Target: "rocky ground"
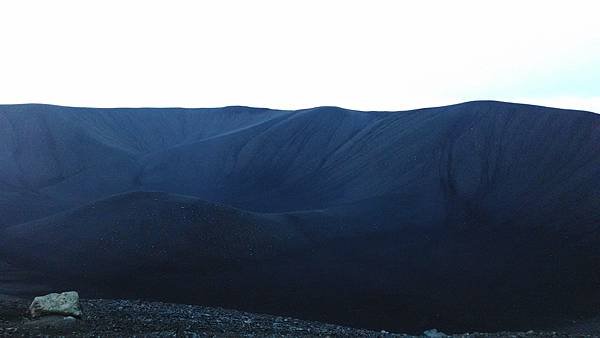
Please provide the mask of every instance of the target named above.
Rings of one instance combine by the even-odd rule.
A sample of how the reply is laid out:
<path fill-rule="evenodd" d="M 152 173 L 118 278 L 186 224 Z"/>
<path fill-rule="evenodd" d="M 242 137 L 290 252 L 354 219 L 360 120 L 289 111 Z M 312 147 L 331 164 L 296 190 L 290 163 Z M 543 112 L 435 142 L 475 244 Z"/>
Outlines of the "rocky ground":
<path fill-rule="evenodd" d="M 31 319 L 27 317 L 28 300 L 9 296 L 0 296 L 0 336 L 9 337 L 47 336 L 92 337 L 121 337 L 125 336 L 138 337 L 194 337 L 199 336 L 222 337 L 337 337 L 411 337 L 407 335 L 372 331 L 269 315 L 255 314 L 217 308 L 210 308 L 199 306 L 130 300 L 111 300 L 99 299 L 81 300 L 81 306 L 84 313 L 80 320 L 72 317 L 53 316 Z M 567 337 L 568 333 L 544 332 L 503 332 L 490 334 L 480 333 L 460 334 L 453 337 Z M 432 330 L 424 333 L 424 337 L 443 337 L 441 333 Z"/>

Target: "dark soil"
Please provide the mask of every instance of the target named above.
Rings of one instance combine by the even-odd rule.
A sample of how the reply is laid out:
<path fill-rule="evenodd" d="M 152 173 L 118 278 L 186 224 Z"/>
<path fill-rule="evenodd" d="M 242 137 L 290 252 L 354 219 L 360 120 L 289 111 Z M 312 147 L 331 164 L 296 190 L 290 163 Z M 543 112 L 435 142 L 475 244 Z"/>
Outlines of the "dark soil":
<path fill-rule="evenodd" d="M 321 323 L 268 315 L 254 314 L 237 311 L 189 305 L 129 300 L 106 300 L 102 299 L 82 300 L 81 304 L 84 314 L 80 320 L 69 317 L 51 316 L 33 320 L 27 317 L 27 301 L 15 298 L 3 298 L 0 315 L 0 336 L 37 336 L 42 335 L 59 336 L 63 335 L 81 337 L 100 336 L 104 337 L 131 336 L 232 336 L 283 336 L 297 337 L 302 336 L 363 336 L 367 337 L 384 336 L 402 336 Z"/>
<path fill-rule="evenodd" d="M 239 311 L 190 305 L 127 300 L 87 299 L 80 301 L 84 314 L 80 320 L 71 317 L 53 316 L 32 319 L 27 316 L 28 300 L 9 296 L 0 296 L 0 337 L 57 336 L 80 337 L 157 337 L 161 336 L 180 337 L 208 336 L 215 337 L 346 337 L 412 337 L 408 335 L 372 331 L 270 315 L 248 313 Z M 530 332 L 468 333 L 452 336 L 459 337 L 568 337 L 569 333 L 545 332 Z"/>

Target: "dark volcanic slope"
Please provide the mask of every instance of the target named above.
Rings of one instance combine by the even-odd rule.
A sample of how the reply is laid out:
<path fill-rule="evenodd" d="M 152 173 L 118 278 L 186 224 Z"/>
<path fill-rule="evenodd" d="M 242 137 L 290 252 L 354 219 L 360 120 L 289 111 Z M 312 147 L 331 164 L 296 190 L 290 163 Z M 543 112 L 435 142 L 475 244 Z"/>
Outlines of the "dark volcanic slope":
<path fill-rule="evenodd" d="M 0 160 L 3 164 L 0 179 L 0 210 L 4 216 L 2 222 L 6 225 L 33 219 L 56 210 L 83 205 L 94 200 L 139 187 L 144 161 L 144 156 L 179 145 L 193 142 L 225 133 L 235 132 L 286 114 L 267 110 L 246 108 L 200 109 L 101 109 L 71 108 L 41 105 L 0 106 Z"/>
<path fill-rule="evenodd" d="M 600 298 L 600 117 L 593 113 L 484 101 L 405 112 L 360 112 L 328 107 L 296 111 L 279 111 L 238 107 L 215 109 L 88 109 L 36 105 L 0 106 L 0 228 L 6 228 L 0 239 L 0 254 L 15 267 L 43 271 L 55 286 L 67 286 L 104 296 L 139 297 L 217 305 L 400 331 L 437 327 L 448 331 L 522 329 L 560 319 L 598 313 Z"/>
<path fill-rule="evenodd" d="M 64 274 L 84 275 L 88 277 L 103 278 L 115 275 L 125 276 L 157 270 L 167 271 L 192 270 L 199 272 L 250 261 L 257 261 L 307 247 L 307 240 L 299 230 L 276 221 L 274 217 L 262 216 L 229 207 L 211 204 L 191 197 L 155 192 L 136 192 L 113 196 L 71 211 L 60 213 L 40 220 L 6 228 L 1 249 L 14 265 L 30 266 L 38 270 Z"/>
<path fill-rule="evenodd" d="M 57 208 L 78 206 L 113 194 L 130 190 L 159 190 L 196 196 L 214 202 L 224 202 L 241 208 L 270 212 L 323 208 L 401 192 L 415 206 L 444 214 L 447 202 L 462 208 L 471 203 L 475 209 L 503 208 L 503 214 L 535 204 L 539 208 L 556 209 L 551 205 L 560 195 L 562 204 L 586 201 L 598 183 L 593 177 L 598 169 L 598 116 L 589 113 L 494 102 L 474 102 L 453 106 L 398 113 L 366 113 L 326 107 L 293 112 L 233 107 L 218 109 L 84 109 L 36 105 L 5 106 L 0 109 L 0 158 L 4 165 L 0 177 L 0 187 L 5 225 L 44 215 Z M 500 223 L 498 212 L 490 218 Z M 28 202 L 26 211 L 20 201 Z"/>

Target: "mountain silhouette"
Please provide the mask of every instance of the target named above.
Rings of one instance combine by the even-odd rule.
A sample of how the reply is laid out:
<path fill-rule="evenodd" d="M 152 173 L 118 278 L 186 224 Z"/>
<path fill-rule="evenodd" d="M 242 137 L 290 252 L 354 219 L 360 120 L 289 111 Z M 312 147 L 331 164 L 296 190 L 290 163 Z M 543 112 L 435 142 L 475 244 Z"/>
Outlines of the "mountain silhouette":
<path fill-rule="evenodd" d="M 379 329 L 420 332 L 433 326 L 448 331 L 518 329 L 599 313 L 600 295 L 600 117 L 594 113 L 491 101 L 477 101 L 449 106 L 398 112 L 365 112 L 328 107 L 291 111 L 238 107 L 203 109 L 161 108 L 77 108 L 42 105 L 0 105 L 0 257 L 6 264 L 43 274 L 48 283 L 106 297 L 144 298 L 231 307 Z"/>

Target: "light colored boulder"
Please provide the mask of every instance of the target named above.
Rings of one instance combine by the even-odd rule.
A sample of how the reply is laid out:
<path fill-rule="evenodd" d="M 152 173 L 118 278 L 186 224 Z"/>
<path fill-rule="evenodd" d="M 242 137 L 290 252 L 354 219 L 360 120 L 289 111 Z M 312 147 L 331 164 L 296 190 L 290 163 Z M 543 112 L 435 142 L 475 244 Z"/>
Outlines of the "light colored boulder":
<path fill-rule="evenodd" d="M 448 337 L 446 334 L 436 329 L 432 329 L 424 331 L 423 335 L 428 338 L 437 338 Z"/>
<path fill-rule="evenodd" d="M 79 297 L 78 293 L 74 291 L 59 293 L 54 293 L 43 296 L 35 297 L 29 309 L 32 317 L 35 318 L 48 315 L 61 315 L 66 316 L 81 317 L 82 313 L 79 304 Z"/>

